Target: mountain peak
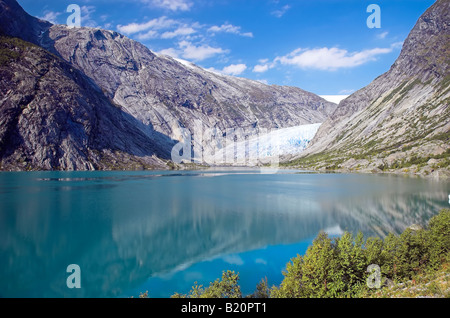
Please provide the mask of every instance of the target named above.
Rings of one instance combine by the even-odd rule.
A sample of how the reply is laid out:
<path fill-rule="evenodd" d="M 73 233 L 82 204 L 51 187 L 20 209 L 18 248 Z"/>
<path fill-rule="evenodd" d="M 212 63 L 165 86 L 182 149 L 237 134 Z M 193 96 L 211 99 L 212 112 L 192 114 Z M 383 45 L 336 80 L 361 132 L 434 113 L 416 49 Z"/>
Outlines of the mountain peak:
<path fill-rule="evenodd" d="M 449 73 L 450 55 L 450 1 L 446 0 L 438 0 L 419 18 L 416 24 L 404 42 L 402 50 L 399 57 L 392 67 L 409 76 L 420 75 L 425 82 L 431 77 L 442 77 Z"/>
<path fill-rule="evenodd" d="M 217 147 L 210 139 L 216 136 L 225 136 L 230 129 L 235 129 L 239 142 L 251 134 L 261 131 L 322 123 L 337 106 L 316 95 L 295 87 L 271 86 L 247 79 L 220 75 L 185 62 L 154 54 L 147 47 L 116 32 L 90 28 L 69 28 L 63 25 L 54 25 L 30 16 L 13 0 L 0 0 L 0 32 L 38 45 L 40 50 L 38 55 L 23 49 L 18 56 L 14 51 L 14 40 L 6 40 L 4 45 L 14 59 L 1 67 L 0 71 L 4 73 L 4 90 L 0 92 L 0 115 L 11 111 L 14 116 L 8 117 L 8 127 L 0 128 L 0 162 L 7 160 L 9 168 L 21 161 L 31 162 L 29 166 L 19 167 L 54 169 L 104 169 L 112 161 L 116 167 L 130 167 L 129 163 L 143 165 L 148 163 L 160 165 L 161 161 L 150 159 L 154 156 L 167 160 L 175 142 L 183 138 L 185 128 L 196 136 L 194 142 L 200 143 L 205 153 Z M 21 90 L 13 79 L 11 69 L 21 69 L 29 71 L 29 77 L 43 76 L 45 80 L 33 81 L 47 86 L 27 86 L 27 91 Z M 46 108 L 38 115 L 54 114 L 59 119 L 43 124 L 37 118 L 30 120 L 34 126 L 33 135 L 24 135 L 23 119 L 42 108 L 40 104 L 44 99 Z M 58 66 L 48 73 L 49 66 L 35 74 L 28 60 L 42 56 L 44 50 L 52 53 L 52 59 Z M 67 128 L 68 138 L 34 138 L 48 131 L 61 131 Z M 18 105 L 8 94 L 7 86 L 14 97 L 29 96 Z M 84 119 L 79 103 L 87 102 Z M 54 92 L 51 97 L 43 96 L 50 86 Z M 111 129 L 106 125 L 98 125 L 99 120 L 109 121 Z M 64 77 L 64 81 L 52 77 Z M 31 155 L 37 151 L 41 156 Z M 64 126 L 65 118 L 69 120 Z"/>
<path fill-rule="evenodd" d="M 450 128 L 450 81 L 449 77 L 450 53 L 450 0 L 438 0 L 420 17 L 405 41 L 400 55 L 389 71 L 375 79 L 372 83 L 356 92 L 341 102 L 336 110 L 320 128 L 311 145 L 295 162 L 304 164 L 312 161 L 312 156 L 325 167 L 338 167 L 347 168 L 358 167 L 370 169 L 410 166 L 421 163 L 415 170 L 419 171 L 433 158 L 435 167 L 448 167 L 450 148 L 448 133 Z M 322 162 L 316 158 L 327 158 L 327 162 Z"/>
<path fill-rule="evenodd" d="M 0 0 L 0 33 L 14 37 L 19 37 L 26 41 L 39 45 L 39 40 L 42 34 L 49 29 L 52 25 L 50 22 L 41 20 L 30 15 L 22 8 L 16 0 Z"/>

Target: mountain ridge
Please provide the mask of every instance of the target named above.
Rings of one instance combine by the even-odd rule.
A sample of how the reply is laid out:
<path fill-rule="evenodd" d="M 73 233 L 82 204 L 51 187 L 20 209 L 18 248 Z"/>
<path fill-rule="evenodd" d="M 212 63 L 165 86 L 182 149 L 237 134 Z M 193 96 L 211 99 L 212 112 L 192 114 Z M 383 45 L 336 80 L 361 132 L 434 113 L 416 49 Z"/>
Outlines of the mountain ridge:
<path fill-rule="evenodd" d="M 67 63 L 36 45 L 14 38 L 0 36 L 0 50 L 3 56 L 10 56 L 0 62 L 0 111 L 2 115 L 0 119 L 0 169 L 5 170 L 103 170 L 120 164 L 136 167 L 166 167 L 165 162 L 158 158 L 169 158 L 169 153 L 159 148 L 146 136 L 136 128 L 135 119 L 123 112 L 104 96 L 98 88 L 94 87 L 84 75 Z M 105 134 L 100 132 L 112 130 L 115 134 Z"/>
<path fill-rule="evenodd" d="M 450 23 L 447 18 L 450 14 L 450 1 L 438 0 L 421 16 L 405 41 L 399 57 L 387 72 L 376 78 L 372 83 L 356 92 L 341 102 L 335 111 L 320 128 L 309 148 L 297 157 L 287 159 L 289 166 L 299 166 L 322 170 L 398 171 L 428 174 L 436 170 L 448 171 L 450 116 L 449 102 L 450 98 L 450 74 L 449 70 L 450 60 Z"/>
<path fill-rule="evenodd" d="M 0 0 L 0 31 L 3 35 L 17 37 L 37 45 L 58 60 L 64 61 L 64 68 L 71 67 L 83 78 L 82 85 L 90 85 L 97 97 L 122 113 L 128 120 L 114 125 L 131 124 L 133 132 L 128 139 L 123 136 L 123 144 L 118 148 L 111 141 L 110 146 L 123 152 L 121 156 L 108 155 L 109 165 L 90 164 L 58 165 L 52 159 L 50 165 L 42 161 L 38 162 L 24 151 L 26 164 L 13 165 L 18 159 L 18 153 L 11 158 L 2 157 L 3 168 L 14 169 L 107 169 L 112 167 L 119 169 L 132 169 L 146 167 L 148 162 L 153 162 L 160 169 L 163 162 L 173 167 L 168 161 L 167 155 L 176 143 L 182 139 L 182 129 L 188 129 L 192 132 L 215 129 L 223 133 L 228 129 L 237 127 L 253 131 L 282 128 L 323 122 L 337 106 L 316 95 L 294 87 L 270 86 L 251 80 L 220 75 L 177 61 L 171 57 L 157 55 L 141 44 L 116 32 L 92 28 L 72 28 L 62 25 L 55 25 L 28 15 L 15 0 Z M 135 133 L 145 140 L 144 144 L 151 145 L 153 155 L 159 155 L 162 160 L 148 160 L 138 154 L 149 153 L 138 149 L 138 145 L 130 139 Z M 19 58 L 8 62 L 19 68 L 26 58 L 38 58 L 42 52 L 32 57 L 27 55 L 27 48 L 19 53 Z M 73 153 L 64 160 L 79 161 L 78 155 L 72 151 L 70 143 L 64 151 L 61 144 L 52 145 L 64 152 Z M 29 140 L 20 135 L 24 142 L 30 145 L 38 144 L 47 149 L 45 138 Z M 115 132 L 105 128 L 95 133 L 113 141 Z M 13 153 L 10 141 L 0 138 L 4 152 Z M 77 143 L 84 145 L 81 153 L 90 153 L 90 148 L 80 140 L 74 140 L 73 147 L 77 148 Z M 8 125 L 17 125 L 23 115 L 20 111 L 12 122 L 8 118 Z M 73 113 L 79 104 L 67 105 L 65 111 Z M 9 82 L 7 86 L 14 87 L 17 95 L 21 95 L 20 88 Z M 203 147 L 205 151 L 213 149 L 213 145 L 204 142 Z M 10 97 L 5 92 L 0 98 L 5 103 Z M 14 47 L 3 48 L 13 55 Z M 53 108 L 58 106 L 58 101 L 54 100 Z M 85 155 L 81 162 L 92 157 Z M 123 121 L 120 117 L 113 116 L 116 120 Z M 122 155 L 129 159 L 122 162 Z M 138 165 L 125 163 L 130 160 Z M 7 72 L 6 63 L 2 71 Z M 128 154 L 126 149 L 134 149 Z"/>
<path fill-rule="evenodd" d="M 56 25 L 49 29 L 49 37 L 54 41 L 53 48 L 67 61 L 71 62 L 107 92 L 114 101 L 123 106 L 133 115 L 140 113 L 142 122 L 151 121 L 151 117 L 163 116 L 165 120 L 160 123 L 152 122 L 156 127 L 169 123 L 176 126 L 180 117 L 188 118 L 191 123 L 194 118 L 209 126 L 217 126 L 223 130 L 230 127 L 249 127 L 256 123 L 266 128 L 283 128 L 291 126 L 321 122 L 330 111 L 325 110 L 326 106 L 335 109 L 335 105 L 301 89 L 292 87 L 270 86 L 254 81 L 235 77 L 218 75 L 198 67 L 187 67 L 170 57 L 157 55 L 141 44 L 115 32 L 85 28 L 81 28 L 73 32 L 61 25 Z M 146 104 L 152 114 L 141 111 L 136 104 Z M 108 55 L 118 58 L 105 61 L 102 54 L 97 53 L 103 50 Z M 172 131 L 171 127 L 162 127 L 161 132 L 170 136 Z M 181 117 L 167 112 L 167 108 L 173 108 L 173 112 L 179 112 Z M 270 112 L 260 108 L 268 105 L 275 107 Z M 186 127 L 191 128 L 188 123 L 182 123 Z M 230 107 L 233 114 L 228 113 Z M 83 63 L 88 60 L 91 64 Z M 304 114 L 298 115 L 299 110 Z"/>

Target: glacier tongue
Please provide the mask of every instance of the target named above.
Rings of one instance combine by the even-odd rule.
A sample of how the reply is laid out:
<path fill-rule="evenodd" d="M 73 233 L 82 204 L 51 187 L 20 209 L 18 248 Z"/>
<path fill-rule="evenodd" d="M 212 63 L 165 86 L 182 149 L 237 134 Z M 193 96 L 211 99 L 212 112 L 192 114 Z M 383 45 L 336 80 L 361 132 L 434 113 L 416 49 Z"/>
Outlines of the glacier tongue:
<path fill-rule="evenodd" d="M 287 128 L 279 129 L 255 136 L 249 136 L 246 140 L 238 141 L 228 139 L 223 148 L 217 149 L 213 155 L 204 158 L 207 163 L 219 165 L 255 165 L 268 162 L 285 155 L 293 155 L 301 153 L 309 144 L 316 134 L 322 123 L 304 125 Z"/>
<path fill-rule="evenodd" d="M 281 157 L 281 155 L 293 154 L 297 154 L 303 151 L 309 144 L 316 134 L 322 123 L 317 123 L 319 124 L 314 124 L 297 126 L 289 128 L 281 129 L 275 131 L 270 133 L 268 139 L 264 138 L 263 141 L 270 140 L 274 141 L 278 147 L 278 153 Z"/>

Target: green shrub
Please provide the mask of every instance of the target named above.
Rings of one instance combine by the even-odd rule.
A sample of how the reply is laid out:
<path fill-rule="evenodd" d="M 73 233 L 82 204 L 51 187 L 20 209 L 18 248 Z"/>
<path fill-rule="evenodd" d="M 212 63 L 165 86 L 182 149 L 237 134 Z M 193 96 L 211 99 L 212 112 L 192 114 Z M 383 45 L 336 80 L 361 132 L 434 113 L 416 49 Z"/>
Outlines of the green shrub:
<path fill-rule="evenodd" d="M 267 277 L 259 281 L 261 282 L 257 284 L 255 292 L 251 295 L 249 295 L 249 298 L 258 298 L 260 299 L 265 298 L 269 298 L 270 296 L 270 289 L 268 285 L 267 278 Z"/>
<path fill-rule="evenodd" d="M 351 233 L 346 232 L 341 237 L 336 239 L 336 252 L 337 252 L 335 264 L 335 269 L 337 272 L 332 276 L 334 289 L 332 293 L 335 296 L 353 296 L 358 289 L 361 283 L 365 283 L 366 269 L 368 265 L 365 253 L 363 248 L 364 242 L 364 238 L 361 232 L 354 238 Z"/>
<path fill-rule="evenodd" d="M 383 248 L 383 242 L 380 238 L 376 237 L 369 237 L 366 242 L 364 252 L 367 264 L 381 264 L 381 256 Z"/>
<path fill-rule="evenodd" d="M 305 290 L 302 283 L 303 269 L 303 258 L 301 255 L 297 255 L 297 257 L 291 259 L 289 263 L 286 265 L 286 269 L 283 273 L 284 278 L 279 287 L 272 287 L 270 294 L 270 298 L 302 298 L 306 296 Z"/>
<path fill-rule="evenodd" d="M 450 262 L 450 209 L 445 209 L 429 220 L 428 228 L 416 230 L 407 229 L 400 235 L 388 234 L 383 240 L 372 236 L 365 241 L 362 233 L 358 233 L 355 237 L 350 233 L 346 232 L 340 237 L 332 239 L 323 231 L 319 234 L 303 256 L 299 255 L 291 259 L 283 273 L 284 278 L 279 286 L 268 287 L 266 278 L 258 284 L 255 292 L 248 297 L 263 298 L 347 297 L 367 296 L 369 292 L 366 282 L 369 276 L 367 270 L 370 264 L 380 265 L 382 280 L 388 279 L 399 282 L 412 279 L 423 273 L 435 271 L 444 264 Z M 188 295 L 175 294 L 171 297 L 200 298 L 242 298 L 241 290 L 238 284 L 239 275 L 229 271 L 222 273 L 222 280 L 217 279 L 206 288 L 195 283 Z"/>
<path fill-rule="evenodd" d="M 335 291 L 334 281 L 333 281 L 332 276 L 336 271 L 336 265 L 335 250 L 332 241 L 325 232 L 321 232 L 313 242 L 312 246 L 308 248 L 306 253 L 303 258 L 303 262 L 301 280 L 302 287 L 306 293 L 305 297 L 324 297 Z"/>
<path fill-rule="evenodd" d="M 429 246 L 430 250 L 430 263 L 431 267 L 435 269 L 443 262 L 448 260 L 450 253 L 450 209 L 444 209 L 437 215 L 431 218 L 428 225 L 429 237 L 430 242 Z"/>
<path fill-rule="evenodd" d="M 195 284 L 192 288 L 188 295 L 184 295 L 176 293 L 171 298 L 242 298 L 242 294 L 238 283 L 239 281 L 239 274 L 237 274 L 233 271 L 224 271 L 222 274 L 222 280 L 217 279 L 217 280 L 211 283 L 209 287 L 205 288 L 201 285 Z"/>
<path fill-rule="evenodd" d="M 384 280 L 402 281 L 411 279 L 420 273 L 439 268 L 445 262 L 450 261 L 450 210 L 446 209 L 430 220 L 428 229 L 411 230 L 407 229 L 400 235 L 388 234 L 383 240 L 379 238 L 368 238 L 365 243 L 361 232 L 354 238 L 348 231 L 340 237 L 332 240 L 324 233 L 320 233 L 304 256 L 297 256 L 287 264 L 283 280 L 280 286 L 271 288 L 271 297 L 355 297 L 367 291 L 366 280 L 368 276 L 367 269 L 369 265 L 376 264 L 380 266 L 382 276 Z"/>
<path fill-rule="evenodd" d="M 429 242 L 428 233 L 423 230 L 413 231 L 408 229 L 402 233 L 399 238 L 399 246 L 397 258 L 398 263 L 397 266 L 397 275 L 403 279 L 410 279 L 419 272 L 424 270 L 425 266 L 429 264 Z"/>

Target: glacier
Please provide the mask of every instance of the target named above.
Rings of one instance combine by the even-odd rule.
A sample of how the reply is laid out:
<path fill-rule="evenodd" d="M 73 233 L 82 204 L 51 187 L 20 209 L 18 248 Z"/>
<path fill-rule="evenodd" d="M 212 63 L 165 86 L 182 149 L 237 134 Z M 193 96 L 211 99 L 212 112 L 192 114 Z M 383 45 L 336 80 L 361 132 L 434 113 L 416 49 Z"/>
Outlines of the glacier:
<path fill-rule="evenodd" d="M 218 142 L 214 153 L 207 154 L 203 153 L 203 162 L 215 165 L 237 165 L 252 166 L 264 163 L 272 162 L 286 155 L 295 155 L 300 153 L 306 149 L 323 123 L 316 124 L 302 125 L 288 128 L 278 129 L 265 133 L 260 132 L 256 135 L 249 135 L 243 136 L 242 134 L 228 135 L 225 142 Z"/>

